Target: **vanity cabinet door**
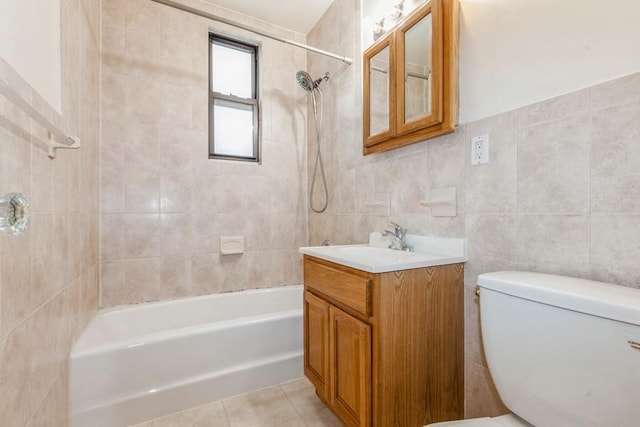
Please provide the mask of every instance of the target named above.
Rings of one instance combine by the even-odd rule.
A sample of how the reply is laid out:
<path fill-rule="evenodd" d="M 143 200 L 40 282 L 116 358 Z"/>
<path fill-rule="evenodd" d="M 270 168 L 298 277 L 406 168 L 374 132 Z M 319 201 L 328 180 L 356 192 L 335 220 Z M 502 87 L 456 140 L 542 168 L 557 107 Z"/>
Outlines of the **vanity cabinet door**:
<path fill-rule="evenodd" d="M 329 346 L 329 304 L 325 301 L 315 296 L 309 292 L 305 290 L 304 296 L 304 372 L 306 377 L 314 384 L 317 394 L 323 399 L 328 400 L 328 388 Z"/>
<path fill-rule="evenodd" d="M 333 306 L 329 306 L 329 334 L 330 370 L 329 403 L 347 426 L 370 427 L 371 420 L 371 327 L 367 324 Z"/>

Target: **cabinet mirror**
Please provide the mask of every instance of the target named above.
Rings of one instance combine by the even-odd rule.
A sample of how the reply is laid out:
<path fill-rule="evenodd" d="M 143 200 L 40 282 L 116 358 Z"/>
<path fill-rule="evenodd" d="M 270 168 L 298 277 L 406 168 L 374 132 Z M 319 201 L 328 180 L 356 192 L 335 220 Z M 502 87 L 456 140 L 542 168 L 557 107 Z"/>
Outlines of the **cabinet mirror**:
<path fill-rule="evenodd" d="M 389 80 L 389 46 L 385 46 L 382 50 L 372 57 L 371 62 L 371 71 L 373 72 L 370 76 L 372 82 L 371 87 L 375 89 L 371 91 L 370 104 L 370 113 L 373 120 L 371 122 L 371 132 L 373 135 L 386 132 L 390 129 L 389 122 L 390 115 L 389 113 L 390 99 L 389 94 L 391 86 Z"/>
<path fill-rule="evenodd" d="M 404 57 L 403 63 L 404 67 L 404 122 L 410 122 L 429 115 L 432 111 L 431 56 L 431 38 L 432 24 L 431 15 L 427 15 L 407 31 L 405 32 Z M 423 48 L 421 41 L 426 41 Z"/>
<path fill-rule="evenodd" d="M 366 92 L 363 102 L 365 113 L 371 119 L 367 121 L 367 134 L 370 135 L 368 144 L 374 144 L 385 140 L 389 138 L 393 135 L 393 128 L 395 124 L 394 118 L 392 121 L 392 107 L 395 106 L 395 83 L 391 79 L 392 74 L 391 67 L 396 65 L 392 63 L 392 53 L 393 37 L 388 37 L 376 44 L 376 49 L 370 50 L 370 58 L 365 64 L 365 81 L 370 90 Z"/>
<path fill-rule="evenodd" d="M 363 104 L 364 108 L 363 133 L 364 154 L 385 151 L 445 134 L 454 131 L 457 117 L 457 51 L 458 11 L 457 0 L 431 0 L 409 15 L 382 39 L 377 42 L 364 52 Z"/>
<path fill-rule="evenodd" d="M 438 89 L 442 86 L 434 79 L 441 79 L 440 55 L 439 48 L 440 41 L 436 34 L 439 26 L 433 19 L 434 11 L 430 8 L 423 13 L 418 14 L 399 28 L 397 32 L 398 44 L 403 49 L 399 54 L 399 66 L 398 73 L 401 81 L 397 88 L 403 91 L 399 95 L 398 133 L 410 132 L 416 128 L 441 121 L 439 101 L 441 94 Z"/>

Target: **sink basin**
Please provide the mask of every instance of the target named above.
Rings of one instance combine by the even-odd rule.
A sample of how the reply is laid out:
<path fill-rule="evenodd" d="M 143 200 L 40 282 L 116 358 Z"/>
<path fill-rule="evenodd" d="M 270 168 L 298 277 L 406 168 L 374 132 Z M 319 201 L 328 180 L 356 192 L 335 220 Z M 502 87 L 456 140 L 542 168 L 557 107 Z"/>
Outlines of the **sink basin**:
<path fill-rule="evenodd" d="M 346 246 L 344 247 L 336 247 L 337 251 L 346 255 L 350 255 L 355 257 L 366 258 L 391 259 L 402 260 L 414 256 L 414 252 L 409 252 L 371 246 Z"/>
<path fill-rule="evenodd" d="M 466 240 L 464 239 L 409 235 L 406 242 L 414 248 L 414 252 L 407 252 L 369 244 L 304 247 L 298 249 L 301 253 L 361 270 L 375 273 L 395 271 L 464 262 L 467 260 L 466 251 Z"/>

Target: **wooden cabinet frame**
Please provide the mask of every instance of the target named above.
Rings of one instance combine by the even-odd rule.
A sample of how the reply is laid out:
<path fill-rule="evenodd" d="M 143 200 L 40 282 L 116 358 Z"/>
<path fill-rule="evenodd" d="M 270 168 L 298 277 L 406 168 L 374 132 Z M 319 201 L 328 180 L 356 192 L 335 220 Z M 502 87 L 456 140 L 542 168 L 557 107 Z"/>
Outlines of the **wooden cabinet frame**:
<path fill-rule="evenodd" d="M 395 117 L 396 121 L 396 136 L 404 135 L 442 123 L 443 117 L 443 56 L 443 42 L 442 15 L 439 1 L 430 1 L 413 14 L 395 30 L 396 46 L 396 93 L 397 105 Z M 405 43 L 406 33 L 428 15 L 432 17 L 432 41 L 430 49 L 432 53 L 431 72 L 431 113 L 421 118 L 405 123 L 405 52 Z"/>
<path fill-rule="evenodd" d="M 304 373 L 316 388 L 316 394 L 335 411 L 349 427 L 367 427 L 371 425 L 371 326 L 305 290 L 304 295 Z"/>
<path fill-rule="evenodd" d="M 395 37 L 391 34 L 379 41 L 367 51 L 365 60 L 363 63 L 363 68 L 364 87 L 369 89 L 371 82 L 371 75 L 372 69 L 371 64 L 371 60 L 386 48 L 389 48 L 388 81 L 388 115 L 387 130 L 370 136 L 371 128 L 371 94 L 369 90 L 363 91 L 363 116 L 365 119 L 363 123 L 364 129 L 364 135 L 370 135 L 363 140 L 366 148 L 381 143 L 390 139 L 395 135 L 395 130 L 396 122 L 394 112 L 396 108 L 396 96 L 397 92 L 395 78 L 394 80 L 396 63 L 395 56 Z"/>
<path fill-rule="evenodd" d="M 305 304 L 304 308 L 305 374 L 316 387 L 316 393 L 335 414 L 349 427 L 377 427 L 390 426 L 419 427 L 431 423 L 464 418 L 464 349 L 463 263 L 385 273 L 369 273 L 306 255 L 304 261 Z M 315 355 L 307 355 L 307 351 L 316 351 Z"/>
<path fill-rule="evenodd" d="M 329 397 L 329 329 L 329 304 L 325 301 L 308 292 L 304 292 L 304 314 L 303 318 L 304 324 L 304 372 L 306 377 L 312 382 L 316 389 L 317 394 L 326 401 Z"/>
<path fill-rule="evenodd" d="M 453 132 L 457 123 L 458 105 L 458 23 L 459 9 L 458 0 L 431 0 L 411 14 L 395 29 L 364 52 L 363 63 L 363 151 L 364 155 L 390 150 Z M 405 88 L 404 84 L 405 64 L 405 33 L 428 14 L 432 16 L 431 71 L 431 114 L 405 124 Z M 390 46 L 389 83 L 390 88 L 389 103 L 389 112 L 390 124 L 387 131 L 373 135 L 370 134 L 371 124 L 371 95 L 370 60 L 386 46 Z"/>
<path fill-rule="evenodd" d="M 348 427 L 366 427 L 371 425 L 371 326 L 363 322 L 335 307 L 329 306 L 329 365 L 330 395 L 329 402 L 331 406 Z"/>

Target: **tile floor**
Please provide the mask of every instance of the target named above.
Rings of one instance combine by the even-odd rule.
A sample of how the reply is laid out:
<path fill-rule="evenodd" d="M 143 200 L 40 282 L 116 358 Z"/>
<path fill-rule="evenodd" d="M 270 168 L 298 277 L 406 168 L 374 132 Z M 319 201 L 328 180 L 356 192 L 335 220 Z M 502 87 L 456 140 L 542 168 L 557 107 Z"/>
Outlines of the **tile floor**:
<path fill-rule="evenodd" d="M 292 381 L 225 399 L 187 410 L 137 424 L 132 427 L 342 427 L 343 425 L 329 409 L 325 407 L 315 394 L 315 390 L 309 381 L 304 377 Z"/>

